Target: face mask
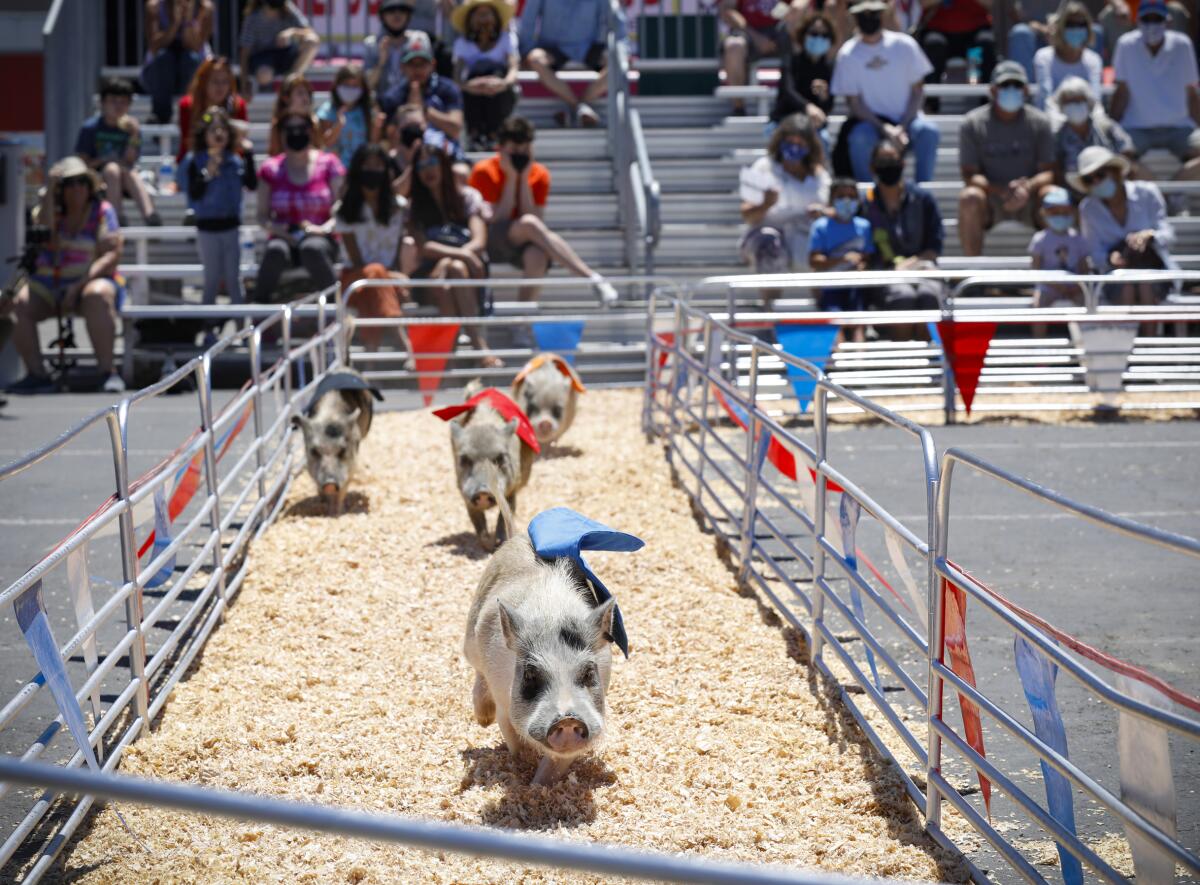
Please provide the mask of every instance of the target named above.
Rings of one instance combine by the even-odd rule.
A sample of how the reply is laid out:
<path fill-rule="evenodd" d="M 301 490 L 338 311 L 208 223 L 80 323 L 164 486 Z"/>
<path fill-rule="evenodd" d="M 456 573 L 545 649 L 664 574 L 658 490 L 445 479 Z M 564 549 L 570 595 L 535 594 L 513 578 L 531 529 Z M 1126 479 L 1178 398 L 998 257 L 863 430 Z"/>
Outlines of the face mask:
<path fill-rule="evenodd" d="M 363 170 L 360 174 L 360 180 L 363 188 L 375 190 L 381 188 L 385 183 L 386 179 L 385 172 L 378 170 Z"/>
<path fill-rule="evenodd" d="M 266 0 L 266 5 L 271 8 L 277 10 L 282 9 L 285 5 L 286 0 Z"/>
<path fill-rule="evenodd" d="M 407 148 L 422 138 L 423 134 L 423 130 L 419 125 L 413 124 L 407 124 L 401 130 L 400 136 L 403 145 Z"/>
<path fill-rule="evenodd" d="M 1116 182 L 1112 177 L 1107 177 L 1091 187 L 1090 194 L 1102 200 L 1106 200 L 1112 198 L 1116 192 Z"/>
<path fill-rule="evenodd" d="M 807 147 L 789 142 L 784 142 L 781 146 L 781 157 L 784 162 L 799 162 L 803 160 L 807 157 L 809 152 Z"/>
<path fill-rule="evenodd" d="M 336 87 L 337 96 L 342 105 L 347 106 L 352 106 L 356 104 L 363 94 L 363 90 L 359 87 L 355 86 L 342 85 Z"/>
<path fill-rule="evenodd" d="M 832 45 L 829 37 L 822 35 L 814 35 L 810 34 L 805 37 L 804 46 L 806 51 L 811 57 L 816 58 L 822 57 L 828 52 Z"/>
<path fill-rule="evenodd" d="M 531 157 L 527 154 L 521 153 L 511 153 L 509 158 L 515 170 L 520 173 L 529 165 Z"/>
<path fill-rule="evenodd" d="M 304 129 L 288 129 L 285 134 L 285 143 L 288 149 L 292 151 L 301 151 L 306 149 L 310 146 L 311 138 L 310 133 Z"/>
<path fill-rule="evenodd" d="M 836 214 L 839 219 L 846 222 L 856 214 L 858 207 L 858 200 L 854 198 L 843 197 L 834 199 L 833 206 Z"/>
<path fill-rule="evenodd" d="M 1152 47 L 1160 45 L 1165 40 L 1166 26 L 1165 22 L 1156 22 L 1154 23 L 1140 23 L 1139 29 L 1145 42 Z"/>
<path fill-rule="evenodd" d="M 876 12 L 858 14 L 855 19 L 858 29 L 863 35 L 870 36 L 876 33 L 881 29 L 882 23 L 881 15 Z"/>
<path fill-rule="evenodd" d="M 1069 102 L 1062 105 L 1061 108 L 1065 116 L 1070 123 L 1076 125 L 1080 125 L 1088 119 L 1089 115 L 1089 108 L 1087 102 Z"/>
<path fill-rule="evenodd" d="M 1077 49 L 1082 48 L 1088 41 L 1090 35 L 1088 27 L 1069 27 L 1064 29 L 1063 36 L 1064 41 L 1069 47 Z"/>
<path fill-rule="evenodd" d="M 1047 215 L 1046 220 L 1048 225 L 1054 232 L 1065 233 L 1070 230 L 1073 223 L 1073 218 L 1068 215 Z"/>
<path fill-rule="evenodd" d="M 1015 87 L 1005 87 L 997 91 L 997 103 L 1000 109 L 1008 113 L 1014 113 L 1020 110 L 1024 106 L 1025 100 L 1025 94 L 1023 89 Z"/>
<path fill-rule="evenodd" d="M 874 171 L 875 176 L 882 185 L 893 186 L 900 182 L 903 172 L 903 167 L 898 164 L 877 167 Z"/>

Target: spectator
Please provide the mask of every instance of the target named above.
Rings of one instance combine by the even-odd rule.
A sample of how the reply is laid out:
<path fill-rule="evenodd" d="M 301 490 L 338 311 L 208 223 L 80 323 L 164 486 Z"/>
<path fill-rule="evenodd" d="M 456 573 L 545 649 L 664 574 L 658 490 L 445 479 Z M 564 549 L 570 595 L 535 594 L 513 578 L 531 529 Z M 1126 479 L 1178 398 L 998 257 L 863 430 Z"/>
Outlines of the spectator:
<path fill-rule="evenodd" d="M 830 177 L 826 168 L 823 148 L 808 118 L 801 114 L 794 114 L 783 120 L 772 134 L 766 154 L 742 171 L 740 178 L 741 215 L 747 227 L 738 246 L 742 259 L 750 264 L 753 273 L 782 273 L 807 270 L 811 222 L 822 216 L 829 196 Z M 773 296 L 769 293 L 763 293 L 769 302 Z"/>
<path fill-rule="evenodd" d="M 121 78 L 104 78 L 100 85 L 100 112 L 83 123 L 77 138 L 75 151 L 93 169 L 98 170 L 114 203 L 121 225 L 125 223 L 121 214 L 121 200 L 126 195 L 134 201 L 148 226 L 161 226 L 162 222 L 137 170 L 137 164 L 140 153 L 140 130 L 138 124 L 129 114 L 133 92 L 132 84 Z"/>
<path fill-rule="evenodd" d="M 466 184 L 470 171 L 470 165 L 459 143 L 446 137 L 442 131 L 426 125 L 425 109 L 420 104 L 409 104 L 398 109 L 393 117 L 393 121 L 387 128 L 387 138 L 397 177 L 394 186 L 397 193 L 407 198 L 410 192 L 408 186 L 409 176 L 404 175 L 410 168 L 415 152 L 423 146 L 431 151 L 445 152 L 450 156 L 456 180 L 460 186 Z"/>
<path fill-rule="evenodd" d="M 1168 10 L 1163 0 L 1143 0 L 1138 8 L 1138 31 L 1126 34 L 1118 40 L 1114 60 L 1116 88 L 1111 100 L 1112 117 L 1121 123 L 1132 139 L 1138 157 L 1155 148 L 1169 150 L 1184 164 L 1175 178 L 1192 180 L 1200 179 L 1200 80 L 1193 44 L 1186 34 L 1166 30 Z"/>
<path fill-rule="evenodd" d="M 313 123 L 310 116 L 295 114 L 283 117 L 276 126 L 286 151 L 265 161 L 259 174 L 257 219 L 267 233 L 268 240 L 259 268 L 256 286 L 256 299 L 263 303 L 274 298 L 282 274 L 290 267 L 303 266 L 317 290 L 325 289 L 335 283 L 334 263 L 337 257 L 337 247 L 331 236 L 333 225 L 331 210 L 336 195 L 340 192 L 345 170 L 337 156 L 313 147 Z"/>
<path fill-rule="evenodd" d="M 347 176 L 345 193 L 335 208 L 335 230 L 340 236 L 348 263 L 340 275 L 343 288 L 360 279 L 407 281 L 407 277 L 399 271 L 403 265 L 402 252 L 405 226 L 405 202 L 391 193 L 389 175 L 390 160 L 385 149 L 376 143 L 359 146 L 353 155 Z M 349 304 L 363 318 L 399 318 L 402 314 L 402 302 L 409 300 L 407 288 L 397 285 L 363 288 L 352 294 Z M 377 351 L 384 329 L 362 328 L 358 334 L 368 351 Z M 408 350 L 405 336 L 401 335 L 401 344 Z"/>
<path fill-rule="evenodd" d="M 208 43 L 212 33 L 213 11 L 211 0 L 145 0 L 145 25 L 147 37 L 147 58 L 140 75 L 141 83 L 151 98 L 152 114 L 148 122 L 159 124 L 170 122 L 172 97 L 185 93 L 198 67 L 212 53 Z"/>
<path fill-rule="evenodd" d="M 186 95 L 180 99 L 178 110 L 179 141 L 176 157 L 177 163 L 181 162 L 192 144 L 191 131 L 192 108 L 204 109 L 215 106 L 224 109 L 231 119 L 244 122 L 248 121 L 247 105 L 245 100 L 237 91 L 237 82 L 228 59 L 224 57 L 212 57 L 204 61 L 198 68 Z"/>
<path fill-rule="evenodd" d="M 1037 50 L 1034 59 L 1037 107 L 1057 115 L 1059 110 L 1052 100 L 1055 90 L 1070 75 L 1086 80 L 1095 94 L 1100 94 L 1103 63 L 1099 55 L 1086 46 L 1092 35 L 1092 18 L 1086 7 L 1077 0 L 1069 0 L 1063 4 L 1050 29 L 1050 45 Z"/>
<path fill-rule="evenodd" d="M 1047 228 L 1035 233 L 1028 247 L 1031 258 L 1031 267 L 1035 270 L 1060 271 L 1078 274 L 1089 273 L 1088 243 L 1075 227 L 1075 211 L 1068 191 L 1060 186 L 1046 189 L 1042 205 Z M 1078 306 L 1084 306 L 1083 292 L 1077 283 L 1042 283 L 1037 285 L 1034 307 L 1051 307 L 1063 300 Z M 1045 329 L 1034 329 L 1040 338 Z"/>
<path fill-rule="evenodd" d="M 953 58 L 964 58 L 973 50 L 979 58 L 979 82 L 986 82 L 990 77 L 995 61 L 995 40 L 991 25 L 991 12 L 992 0 L 920 0 L 924 10 L 923 24 L 919 32 L 920 44 L 933 68 L 926 78 L 927 83 L 941 83 L 948 61 Z"/>
<path fill-rule="evenodd" d="M 518 99 L 517 81 L 520 59 L 515 31 L 509 26 L 513 8 L 503 0 L 468 0 L 453 11 L 452 19 L 455 29 L 462 35 L 455 40 L 453 48 L 453 63 L 456 79 L 461 86 L 467 128 L 473 150 L 490 150 L 496 147 L 496 134 L 502 124 L 512 113 Z"/>
<path fill-rule="evenodd" d="M 257 182 L 252 151 L 241 157 L 235 148 L 236 138 L 225 109 L 215 106 L 202 113 L 196 125 L 192 150 L 177 169 L 178 189 L 187 195 L 188 205 L 195 217 L 197 246 L 204 272 L 204 304 L 215 304 L 222 281 L 232 303 L 239 304 L 245 301 L 240 272 L 240 252 L 239 229 L 242 217 L 243 189 L 256 190 Z"/>
<path fill-rule="evenodd" d="M 1008 32 L 1007 58 L 1021 64 L 1030 79 L 1034 79 L 1035 75 L 1033 64 L 1036 52 L 1038 48 L 1048 45 L 1050 33 L 1050 21 L 1060 4 L 1061 0 L 1015 0 L 1011 11 L 1015 21 Z"/>
<path fill-rule="evenodd" d="M 1169 251 L 1174 242 L 1174 230 L 1167 218 L 1166 207 L 1161 193 L 1152 182 L 1125 180 L 1131 166 L 1127 160 L 1102 147 L 1094 146 L 1083 150 L 1079 157 L 1078 171 L 1068 178 L 1072 187 L 1089 195 L 1080 204 L 1081 231 L 1087 243 L 1092 264 L 1097 272 L 1106 273 L 1116 269 L 1149 270 L 1176 268 Z M 1157 286 L 1152 283 L 1136 283 L 1117 286 L 1119 304 L 1155 304 L 1159 300 Z"/>
<path fill-rule="evenodd" d="M 402 76 L 400 65 L 400 55 L 407 31 L 422 31 L 430 38 L 437 72 L 442 76 L 453 77 L 453 70 L 445 43 L 439 30 L 439 22 L 454 5 L 446 0 L 381 0 L 378 9 L 382 34 L 367 36 L 364 41 L 365 51 L 364 66 L 370 87 L 378 95 L 388 91 Z"/>
<path fill-rule="evenodd" d="M 305 72 L 315 57 L 320 47 L 319 37 L 306 18 L 290 0 L 249 0 L 246 6 L 239 39 L 241 82 L 244 96 L 248 99 L 253 95 L 255 84 L 261 89 L 268 89 L 274 77 Z"/>
<path fill-rule="evenodd" d="M 341 66 L 335 77 L 334 88 L 329 98 L 317 110 L 318 129 L 322 143 L 339 156 L 344 166 L 348 167 L 357 149 L 368 142 L 375 142 L 378 136 L 371 94 L 360 66 L 355 63 Z"/>
<path fill-rule="evenodd" d="M 560 125 L 571 125 L 576 121 L 585 128 L 599 125 L 599 117 L 590 103 L 604 97 L 607 87 L 607 40 L 610 8 L 607 0 L 526 0 L 520 19 L 518 44 L 523 51 L 529 50 L 524 63 L 536 73 L 544 86 L 567 105 L 567 110 L 559 112 L 556 117 Z M 571 88 L 556 75 L 569 62 L 580 64 L 596 72 L 598 76 L 585 89 L 581 98 L 577 98 Z M 618 20 L 617 39 L 624 39 L 624 18 Z"/>
<path fill-rule="evenodd" d="M 1028 87 L 1025 70 L 1017 62 L 1006 61 L 997 65 L 993 71 L 990 103 L 967 113 L 960 124 L 959 143 L 960 165 L 965 186 L 959 194 L 959 236 L 964 256 L 982 255 L 985 231 L 1002 221 L 1018 221 L 1033 228 L 1042 191 L 1053 184 L 1054 164 L 1054 138 L 1049 118 L 1042 112 L 1026 104 Z"/>
<path fill-rule="evenodd" d="M 563 238 L 548 227 L 543 218 L 552 180 L 546 167 L 533 159 L 534 126 L 525 118 L 513 117 L 505 121 L 498 134 L 497 154 L 476 164 L 468 181 L 490 205 L 492 218 L 487 237 L 488 256 L 493 263 L 508 262 L 521 269 L 523 278 L 540 279 L 546 275 L 551 261 L 556 261 L 576 275 L 590 279 L 604 305 L 612 304 L 619 298 L 615 288 L 589 267 Z M 518 295 L 520 301 L 536 301 L 541 287 L 522 286 Z"/>
<path fill-rule="evenodd" d="M 891 141 L 881 140 L 872 154 L 871 165 L 876 187 L 869 194 L 864 214 L 871 224 L 875 246 L 871 270 L 910 271 L 933 270 L 943 250 L 944 228 L 936 198 L 914 183 L 906 184 L 903 179 L 903 155 Z M 896 311 L 934 310 L 940 307 L 944 285 L 938 280 L 923 280 L 916 283 L 896 283 L 888 285 L 882 293 L 882 309 Z M 927 339 L 927 332 L 922 324 L 890 326 L 891 336 L 897 340 Z"/>
<path fill-rule="evenodd" d="M 781 55 L 789 38 L 772 12 L 776 4 L 770 0 L 720 0 L 720 19 L 729 31 L 720 46 L 721 65 L 725 86 L 745 86 L 748 81 L 750 64 L 756 61 Z M 746 113 L 743 100 L 735 99 L 732 103 L 732 113 L 740 117 Z"/>
<path fill-rule="evenodd" d="M 56 389 L 44 367 L 36 324 L 52 317 L 83 316 L 95 352 L 104 391 L 116 393 L 125 390 L 121 377 L 113 372 L 113 349 L 116 327 L 116 315 L 124 296 L 123 282 L 117 273 L 122 244 L 117 215 L 112 205 L 102 199 L 100 180 L 79 157 L 68 157 L 55 164 L 49 171 L 49 179 L 37 220 L 51 229 L 51 241 L 39 251 L 35 270 L 10 304 L 15 320 L 13 343 L 27 371 L 26 377 L 8 388 L 9 392 L 27 394 L 52 392 Z"/>
<path fill-rule="evenodd" d="M 402 77 L 394 86 L 378 94 L 379 103 L 384 113 L 390 115 L 402 105 L 422 105 L 427 125 L 442 131 L 448 139 L 458 142 L 463 128 L 462 93 L 452 80 L 441 76 L 434 69 L 434 58 L 430 39 L 424 32 L 410 31 L 407 35 L 400 54 Z"/>
<path fill-rule="evenodd" d="M 318 147 L 323 147 L 324 143 L 321 139 L 322 131 L 314 113 L 315 95 L 314 89 L 302 74 L 293 74 L 286 77 L 276 97 L 272 113 L 267 152 L 270 157 L 283 152 L 284 148 L 280 123 L 285 116 L 298 115 L 309 117 L 313 124 L 313 144 Z"/>
<path fill-rule="evenodd" d="M 813 222 L 809 247 L 809 264 L 815 272 L 850 272 L 866 270 L 875 250 L 870 222 L 858 214 L 860 206 L 857 182 L 850 178 L 839 178 L 832 183 L 830 189 L 830 202 L 833 212 L 832 216 L 824 215 Z M 819 309 L 823 311 L 860 311 L 866 309 L 865 292 L 861 287 L 847 288 L 822 288 L 819 299 Z M 851 336 L 854 341 L 864 341 L 865 326 L 853 326 Z"/>
<path fill-rule="evenodd" d="M 882 29 L 882 11 L 888 7 L 883 0 L 861 0 L 851 7 L 859 34 L 842 46 L 837 55 L 832 84 L 832 93 L 847 97 L 851 118 L 843 127 L 835 154 L 835 169 L 842 170 L 836 155 L 848 150 L 850 168 L 858 181 L 870 181 L 870 153 L 881 137 L 891 140 L 903 151 L 911 147 L 915 154 L 917 180 L 926 181 L 933 179 L 939 138 L 938 129 L 921 113 L 924 79 L 933 68 L 914 39 L 907 35 Z"/>
<path fill-rule="evenodd" d="M 794 39 L 781 40 L 781 67 L 778 89 L 770 120 L 776 124 L 792 113 L 805 113 L 818 133 L 827 152 L 830 146 L 826 132 L 827 116 L 833 108 L 833 98 L 830 89 L 836 56 L 834 38 L 835 32 L 832 20 L 826 14 L 816 14 L 807 20 L 795 33 Z"/>
<path fill-rule="evenodd" d="M 1055 132 L 1055 149 L 1056 183 L 1066 184 L 1069 176 L 1076 171 L 1079 154 L 1085 148 L 1097 144 L 1132 160 L 1134 156 L 1133 142 L 1123 128 L 1104 113 L 1087 81 L 1073 76 L 1062 81 L 1054 95 L 1054 101 L 1066 119 Z"/>
<path fill-rule="evenodd" d="M 410 230 L 417 246 L 420 263 L 413 275 L 417 279 L 452 280 L 485 279 L 487 275 L 486 259 L 488 207 L 480 194 L 471 186 L 460 186 L 455 180 L 449 154 L 420 147 L 414 156 L 409 221 Z M 441 286 L 417 291 L 419 296 L 426 291 L 443 316 L 477 316 L 483 312 L 482 294 L 478 288 Z M 498 368 L 503 366 L 503 361 L 489 353 L 486 340 L 479 325 L 468 325 L 463 328 L 480 355 L 482 368 Z"/>
<path fill-rule="evenodd" d="M 1110 0 L 1103 7 L 1098 16 L 1098 24 L 1102 33 L 1104 58 L 1111 63 L 1113 59 L 1120 38 L 1134 29 L 1135 25 L 1129 3 L 1125 0 Z M 1168 0 L 1169 29 L 1185 34 L 1190 32 L 1190 14 L 1184 4 L 1175 0 Z M 1136 9 L 1138 4 L 1134 2 L 1132 7 Z"/>

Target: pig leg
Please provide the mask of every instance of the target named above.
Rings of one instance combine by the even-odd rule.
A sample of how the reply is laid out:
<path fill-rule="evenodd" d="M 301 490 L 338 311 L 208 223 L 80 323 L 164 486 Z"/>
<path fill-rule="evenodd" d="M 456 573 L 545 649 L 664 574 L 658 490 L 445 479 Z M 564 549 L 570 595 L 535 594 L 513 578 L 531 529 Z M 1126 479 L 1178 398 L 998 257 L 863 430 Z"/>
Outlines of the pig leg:
<path fill-rule="evenodd" d="M 484 677 L 477 672 L 473 689 L 473 701 L 475 717 L 480 726 L 490 726 L 495 720 L 495 704 Z"/>
<path fill-rule="evenodd" d="M 524 743 L 517 734 L 510 721 L 507 715 L 498 717 L 497 721 L 510 754 L 515 757 L 520 756 L 525 748 Z"/>
<path fill-rule="evenodd" d="M 542 756 L 531 784 L 536 785 L 550 786 L 557 782 L 566 772 L 570 765 L 572 760 L 557 760 L 550 756 Z"/>

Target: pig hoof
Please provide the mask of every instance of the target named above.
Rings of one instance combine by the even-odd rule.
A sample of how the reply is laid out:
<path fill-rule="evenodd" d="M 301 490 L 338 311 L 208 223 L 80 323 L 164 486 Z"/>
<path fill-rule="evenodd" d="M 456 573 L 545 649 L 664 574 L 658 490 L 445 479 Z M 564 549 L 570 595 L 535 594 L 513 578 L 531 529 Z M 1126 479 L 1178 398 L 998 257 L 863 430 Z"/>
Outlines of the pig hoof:
<path fill-rule="evenodd" d="M 490 533 L 482 533 L 478 535 L 478 539 L 484 551 L 490 553 L 494 551 L 496 546 L 496 542 L 494 536 Z"/>
<path fill-rule="evenodd" d="M 475 718 L 479 725 L 486 727 L 491 725 L 495 720 L 495 704 L 484 678 L 477 673 L 473 691 L 473 697 Z"/>

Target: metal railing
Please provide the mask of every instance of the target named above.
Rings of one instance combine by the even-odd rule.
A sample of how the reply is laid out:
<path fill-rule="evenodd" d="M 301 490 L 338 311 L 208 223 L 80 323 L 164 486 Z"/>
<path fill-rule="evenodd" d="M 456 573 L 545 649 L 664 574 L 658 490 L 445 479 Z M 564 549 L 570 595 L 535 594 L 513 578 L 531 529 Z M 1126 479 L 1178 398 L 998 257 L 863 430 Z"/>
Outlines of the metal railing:
<path fill-rule="evenodd" d="M 42 29 L 43 73 L 43 119 L 46 155 L 50 164 L 73 152 L 77 133 L 83 120 L 92 110 L 94 92 L 101 65 L 102 42 L 101 37 L 104 33 L 104 4 L 95 0 L 53 0 Z"/>

